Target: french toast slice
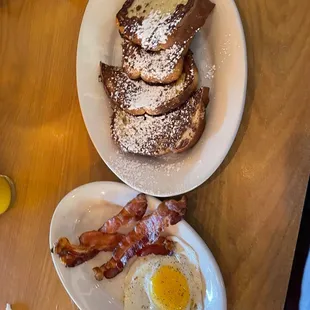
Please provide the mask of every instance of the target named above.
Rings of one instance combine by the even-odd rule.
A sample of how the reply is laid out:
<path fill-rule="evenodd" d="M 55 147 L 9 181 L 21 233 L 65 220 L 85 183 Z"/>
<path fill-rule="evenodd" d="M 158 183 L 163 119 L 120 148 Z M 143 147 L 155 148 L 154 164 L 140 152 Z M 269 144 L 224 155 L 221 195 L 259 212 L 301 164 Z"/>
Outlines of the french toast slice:
<path fill-rule="evenodd" d="M 122 52 L 123 56 L 122 64 L 124 72 L 132 79 L 142 78 L 146 83 L 153 83 L 168 84 L 177 80 L 182 73 L 183 69 L 184 55 L 187 53 L 191 40 L 190 40 L 184 45 L 175 44 L 170 48 L 156 52 L 149 52 L 128 40 L 125 39 L 122 45 Z"/>
<path fill-rule="evenodd" d="M 195 32 L 199 30 L 204 24 L 207 18 L 216 5 L 208 0 L 126 0 L 122 7 L 116 16 L 116 22 L 118 26 L 120 34 L 125 38 L 140 46 L 146 50 L 154 51 L 158 51 L 162 49 L 166 49 L 176 44 L 182 45 L 194 36 Z"/>
<path fill-rule="evenodd" d="M 192 51 L 188 51 L 184 59 L 184 63 L 183 72 L 178 80 L 173 83 L 165 85 L 150 85 L 142 80 L 131 80 L 125 72 L 121 68 L 108 65 L 101 62 L 101 78 L 106 92 L 112 102 L 127 112 L 133 115 L 142 115 L 146 113 L 150 115 L 158 115 L 163 114 L 175 109 L 187 100 L 197 87 L 198 83 L 198 71 L 194 62 Z"/>
<path fill-rule="evenodd" d="M 205 128 L 205 108 L 209 101 L 209 88 L 200 88 L 181 106 L 176 110 L 160 116 L 149 116 L 151 115 L 135 116 L 127 113 L 118 107 L 114 107 L 114 112 L 112 117 L 111 130 L 111 136 L 116 143 L 123 151 L 142 155 L 153 156 L 160 156 L 169 153 L 180 153 L 185 151 L 195 145 L 200 138 Z"/>

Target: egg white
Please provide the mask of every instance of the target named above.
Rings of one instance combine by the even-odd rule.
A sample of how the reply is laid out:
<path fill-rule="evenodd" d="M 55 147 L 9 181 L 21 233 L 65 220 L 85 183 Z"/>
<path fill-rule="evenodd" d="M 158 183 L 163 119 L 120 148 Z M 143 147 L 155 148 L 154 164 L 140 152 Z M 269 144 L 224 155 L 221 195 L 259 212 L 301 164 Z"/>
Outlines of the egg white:
<path fill-rule="evenodd" d="M 125 279 L 124 288 L 124 309 L 129 310 L 146 309 L 155 310 L 160 309 L 152 302 L 151 291 L 151 278 L 160 266 L 172 266 L 179 269 L 186 279 L 189 287 L 190 295 L 190 301 L 185 310 L 190 310 L 194 309 L 200 310 L 204 309 L 203 300 L 204 282 L 203 282 L 199 266 L 199 263 L 197 255 L 193 249 L 183 241 L 176 237 L 168 237 L 176 243 L 176 247 L 173 255 L 171 256 L 150 255 L 145 257 L 137 258 L 130 268 L 130 269 Z M 193 305 L 196 305 L 195 309 Z"/>

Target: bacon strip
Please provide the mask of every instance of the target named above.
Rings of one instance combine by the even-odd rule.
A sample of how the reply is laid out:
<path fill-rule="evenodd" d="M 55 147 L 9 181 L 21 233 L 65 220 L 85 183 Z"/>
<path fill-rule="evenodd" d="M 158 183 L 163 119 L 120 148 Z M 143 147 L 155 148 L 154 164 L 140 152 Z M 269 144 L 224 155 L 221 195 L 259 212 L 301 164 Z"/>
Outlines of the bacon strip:
<path fill-rule="evenodd" d="M 133 230 L 126 235 L 115 249 L 111 259 L 100 267 L 93 268 L 95 278 L 99 281 L 105 277 L 109 279 L 114 277 L 122 271 L 126 265 L 129 259 L 133 257 L 138 251 L 142 249 L 145 245 L 154 243 L 159 237 L 160 232 L 170 225 L 173 225 L 179 222 L 183 217 L 186 211 L 187 205 L 185 196 L 184 195 L 180 201 L 172 200 L 167 200 L 161 203 L 153 213 L 144 217 L 141 221 L 137 223 Z"/>
<path fill-rule="evenodd" d="M 124 235 L 119 233 L 115 233 L 111 234 L 103 233 L 99 231 L 87 231 L 82 234 L 79 238 L 80 244 L 83 246 L 92 248 L 94 247 L 98 249 L 100 251 L 113 251 L 114 249 L 122 239 Z"/>
<path fill-rule="evenodd" d="M 124 208 L 115 216 L 110 219 L 97 231 L 89 231 L 84 233 L 79 237 L 80 245 L 72 245 L 67 238 L 60 238 L 55 247 L 55 253 L 58 254 L 62 262 L 68 267 L 74 267 L 83 263 L 91 259 L 101 251 L 113 251 L 121 240 L 123 235 L 116 232 L 121 226 L 125 226 L 133 221 L 137 221 L 141 219 L 145 213 L 147 208 L 147 199 L 145 194 L 138 194 L 135 198 L 128 202 Z"/>
<path fill-rule="evenodd" d="M 54 247 L 51 251 L 54 253 L 58 254 L 62 263 L 64 263 L 66 267 L 74 267 L 79 265 L 88 260 L 89 260 L 95 256 L 99 253 L 99 250 L 95 249 L 90 249 L 89 247 L 85 247 L 80 245 L 72 245 L 67 238 L 63 237 L 64 238 L 60 238 Z"/>
<path fill-rule="evenodd" d="M 86 235 L 90 239 L 89 241 L 90 245 L 86 246 L 82 244 L 80 245 L 75 245 L 71 244 L 67 238 L 60 238 L 56 244 L 54 248 L 54 253 L 58 254 L 61 260 L 65 265 L 67 267 L 74 267 L 79 265 L 91 259 L 95 256 L 101 251 L 112 251 L 118 244 L 122 239 L 124 235 L 116 233 L 114 234 L 106 234 L 96 231 L 92 231 L 85 234 L 83 234 L 85 239 Z M 92 234 L 95 238 L 91 238 Z"/>
<path fill-rule="evenodd" d="M 81 245 L 72 245 L 67 238 L 60 238 L 55 247 L 53 252 L 59 255 L 60 259 L 64 263 L 66 267 L 74 267 L 79 265 L 91 259 L 97 255 L 101 251 L 112 251 L 117 245 L 124 236 L 120 234 L 116 236 L 121 238 L 117 240 L 119 241 L 114 240 L 107 245 L 106 242 L 109 236 L 114 236 L 105 234 L 95 231 L 91 231 L 83 234 L 80 238 L 84 235 L 84 237 L 89 238 L 89 246 Z M 152 244 L 148 244 L 135 254 L 140 257 L 145 256 L 152 254 L 159 255 L 172 255 L 174 248 L 174 242 L 164 237 L 160 237 L 156 242 Z M 94 234 L 94 238 L 90 235 Z"/>
<path fill-rule="evenodd" d="M 137 251 L 136 255 L 140 257 L 145 256 L 152 254 L 161 255 L 172 255 L 174 248 L 174 241 L 170 240 L 165 237 L 161 236 L 155 243 L 145 245 L 141 250 Z M 84 233 L 80 236 L 80 243 L 84 246 L 89 247 L 89 250 L 97 249 L 98 251 L 102 251 L 102 247 L 106 252 L 107 247 L 106 242 L 107 241 L 106 234 L 96 231 L 92 231 Z M 110 247 L 114 247 L 109 251 L 113 251 L 117 245 L 113 246 Z M 119 241 L 125 236 L 120 234 L 121 237 Z"/>
<path fill-rule="evenodd" d="M 139 221 L 144 215 L 146 211 L 147 207 L 147 199 L 145 194 L 138 194 L 136 197 L 126 204 L 126 206 L 116 215 L 103 224 L 101 228 L 100 227 L 98 231 L 111 234 L 116 232 L 120 227 L 125 226 L 134 221 Z"/>
<path fill-rule="evenodd" d="M 152 254 L 159 255 L 170 256 L 173 254 L 175 246 L 174 242 L 164 237 L 159 237 L 157 241 L 156 242 L 152 244 L 148 244 L 136 252 L 136 256 L 141 257 L 146 256 Z"/>

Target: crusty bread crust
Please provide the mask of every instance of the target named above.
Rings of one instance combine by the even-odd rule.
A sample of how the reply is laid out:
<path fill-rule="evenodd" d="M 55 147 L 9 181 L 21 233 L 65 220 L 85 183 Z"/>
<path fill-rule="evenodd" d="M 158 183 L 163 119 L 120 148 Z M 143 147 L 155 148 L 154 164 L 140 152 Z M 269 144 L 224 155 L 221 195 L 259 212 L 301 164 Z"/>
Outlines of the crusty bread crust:
<path fill-rule="evenodd" d="M 154 156 L 160 156 L 169 153 L 181 153 L 193 147 L 199 140 L 205 128 L 205 108 L 209 101 L 209 88 L 199 88 L 187 102 L 176 110 L 162 116 L 147 116 L 147 119 L 142 116 L 132 116 L 116 106 L 112 117 L 111 130 L 111 135 L 116 144 L 124 151 L 141 155 Z"/>
<path fill-rule="evenodd" d="M 168 84 L 177 80 L 182 73 L 183 69 L 184 57 L 188 50 L 191 40 L 189 40 L 184 46 L 174 45 L 168 49 L 155 52 L 147 52 L 138 45 L 134 44 L 130 41 L 125 39 L 122 45 L 122 63 L 123 69 L 131 79 L 137 79 L 142 78 L 145 82 L 153 84 Z"/>
<path fill-rule="evenodd" d="M 204 87 L 200 89 L 194 94 L 195 98 L 199 103 L 197 110 L 197 114 L 199 118 L 199 121 L 195 124 L 194 129 L 195 134 L 190 138 L 192 139 L 186 139 L 185 135 L 187 134 L 185 133 L 184 132 L 183 136 L 180 141 L 176 146 L 175 148 L 171 150 L 174 153 L 181 153 L 191 148 L 198 142 L 202 135 L 205 128 L 206 120 L 205 121 L 206 113 L 206 106 L 208 105 L 209 101 L 209 88 Z"/>
<path fill-rule="evenodd" d="M 116 16 L 116 22 L 121 35 L 134 43 L 143 47 L 145 50 L 156 51 L 169 48 L 174 44 L 183 44 L 193 37 L 195 33 L 203 26 L 207 18 L 215 6 L 216 5 L 208 0 L 189 0 L 185 5 L 179 4 L 168 20 L 167 18 L 167 24 L 169 24 L 169 32 L 166 33 L 164 42 L 153 36 L 151 40 L 143 40 L 137 31 L 144 21 L 144 18 L 135 16 L 131 17 L 128 17 L 128 10 L 134 2 L 136 0 L 126 0 L 124 4 Z"/>
<path fill-rule="evenodd" d="M 174 110 L 186 101 L 196 89 L 198 84 L 198 71 L 194 61 L 192 52 L 189 50 L 184 59 L 184 69 L 180 79 L 173 83 L 166 85 L 149 85 L 142 80 L 136 81 L 131 80 L 123 71 L 121 68 L 107 65 L 101 62 L 101 79 L 107 94 L 113 103 L 132 115 L 142 115 L 146 113 L 150 115 L 160 115 Z"/>

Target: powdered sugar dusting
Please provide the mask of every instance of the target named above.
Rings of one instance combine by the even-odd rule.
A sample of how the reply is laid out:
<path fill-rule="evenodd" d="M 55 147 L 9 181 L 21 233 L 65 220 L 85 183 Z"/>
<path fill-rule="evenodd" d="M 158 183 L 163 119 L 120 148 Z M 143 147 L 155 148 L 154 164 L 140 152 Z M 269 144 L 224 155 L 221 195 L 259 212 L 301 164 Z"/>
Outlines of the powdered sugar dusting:
<path fill-rule="evenodd" d="M 231 34 L 229 33 L 225 35 L 225 40 L 223 42 L 220 50 L 219 53 L 221 56 L 221 64 L 223 64 L 226 60 L 227 58 L 231 56 Z"/>
<path fill-rule="evenodd" d="M 181 141 L 185 142 L 185 146 L 192 138 L 195 133 L 195 126 L 199 126 L 194 117 L 199 107 L 201 90 L 200 90 L 182 107 L 174 111 L 164 115 L 155 117 L 147 115 L 139 116 L 135 116 L 128 114 L 120 109 L 116 109 L 113 119 L 111 129 L 113 138 L 120 146 L 122 150 L 127 152 L 153 156 L 167 153 L 181 145 Z M 183 138 L 184 132 L 187 132 L 187 136 Z M 193 130 L 188 130 L 189 128 L 193 128 Z"/>
<path fill-rule="evenodd" d="M 206 66 L 206 70 L 205 77 L 208 79 L 212 80 L 214 77 L 216 69 L 216 66 L 214 65 L 209 65 L 211 66 Z"/>
<path fill-rule="evenodd" d="M 175 147 L 176 143 L 181 137 L 186 125 L 190 125 L 191 118 L 189 113 L 169 113 L 169 114 L 157 117 L 153 117 L 148 115 L 140 116 L 132 116 L 118 109 L 115 116 L 114 125 L 112 128 L 112 135 L 124 151 L 146 155 L 159 155 L 167 152 L 171 148 Z"/>
<path fill-rule="evenodd" d="M 144 19 L 141 25 L 137 25 L 137 29 L 134 30 L 137 36 L 141 41 L 141 46 L 146 49 L 152 49 L 156 48 L 159 44 L 163 44 L 167 42 L 168 37 L 177 24 L 180 22 L 181 18 L 170 18 L 173 16 L 169 13 L 162 14 L 161 12 L 152 10 L 148 16 Z"/>
<path fill-rule="evenodd" d="M 150 108 L 155 109 L 165 104 L 180 94 L 181 90 L 182 92 L 186 86 L 186 81 L 185 74 L 182 75 L 175 85 L 159 85 L 153 86 L 146 83 L 142 80 L 130 80 L 127 75 L 123 72 L 118 72 L 118 76 L 112 77 L 112 80 L 114 85 L 113 89 L 116 89 L 111 93 L 111 97 L 114 101 L 119 102 L 121 107 L 131 110 L 142 108 Z"/>
<path fill-rule="evenodd" d="M 211 90 L 214 88 L 213 85 L 219 67 L 214 64 L 214 56 L 211 51 L 212 51 L 208 43 L 208 39 L 206 39 L 208 33 L 205 27 L 200 31 L 199 31 L 193 40 L 191 46 L 191 50 L 195 51 L 195 56 L 196 62 L 200 76 L 200 85 L 207 86 L 211 88 Z"/>
<path fill-rule="evenodd" d="M 162 172 L 163 176 L 171 178 L 171 182 L 175 182 L 175 176 L 183 170 L 187 170 L 188 168 L 185 164 L 186 161 L 190 160 L 191 156 L 188 154 L 170 154 L 160 158 L 147 157 L 142 161 L 135 155 L 126 153 L 117 149 L 115 155 L 110 157 L 110 162 L 113 166 L 113 168 L 117 174 L 121 175 L 126 180 L 130 180 L 132 188 L 145 188 L 146 183 L 152 190 L 153 195 L 161 194 L 160 188 L 160 184 L 158 183 L 158 179 L 153 172 L 154 170 Z M 180 182 L 174 186 L 181 188 L 180 189 L 181 192 L 185 183 Z"/>
<path fill-rule="evenodd" d="M 187 42 L 184 42 L 184 45 L 175 44 L 168 49 L 157 52 L 148 52 L 126 40 L 125 40 L 123 44 L 123 67 L 130 71 L 137 72 L 137 71 L 141 73 L 141 75 L 153 80 L 153 82 L 160 82 L 168 78 L 173 74 L 175 74 L 176 67 L 179 63 L 182 58 L 184 53 L 187 48 Z"/>
<path fill-rule="evenodd" d="M 123 72 L 121 68 L 111 66 L 101 63 L 102 69 L 102 80 L 109 95 L 115 103 L 128 111 L 135 111 L 138 109 L 145 109 L 148 111 L 153 110 L 147 113 L 159 114 L 166 107 L 170 107 L 179 102 L 179 96 L 194 85 L 196 74 L 195 65 L 192 54 L 189 52 L 185 57 L 184 71 L 181 75 L 178 80 L 173 83 L 162 85 L 152 85 L 148 84 L 142 80 L 131 80 L 125 72 Z"/>

